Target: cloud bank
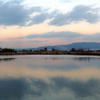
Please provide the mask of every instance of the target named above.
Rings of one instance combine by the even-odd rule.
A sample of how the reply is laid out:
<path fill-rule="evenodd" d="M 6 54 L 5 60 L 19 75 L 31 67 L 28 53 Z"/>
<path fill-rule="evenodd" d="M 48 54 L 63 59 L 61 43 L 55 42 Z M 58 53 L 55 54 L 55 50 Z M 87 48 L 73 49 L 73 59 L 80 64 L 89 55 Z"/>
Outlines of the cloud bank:
<path fill-rule="evenodd" d="M 36 24 L 40 24 L 49 19 L 52 20 L 47 24 L 51 25 L 60 26 L 64 25 L 78 22 L 85 21 L 91 24 L 96 23 L 100 20 L 100 15 L 98 13 L 98 9 L 96 8 L 94 8 L 90 6 L 81 5 L 77 5 L 76 7 L 72 9 L 73 10 L 64 14 L 61 12 L 56 10 L 55 12 L 53 11 L 54 12 L 49 12 L 49 10 L 45 11 L 47 10 L 42 10 L 42 8 L 40 7 L 35 6 L 31 7 L 26 7 L 23 3 L 24 0 L 20 1 L 10 0 L 11 1 L 7 0 L 9 1 L 7 2 L 0 1 L 0 25 L 9 26 L 17 25 L 20 26 L 32 25 Z M 39 13 L 36 15 L 31 17 L 32 13 L 33 14 L 35 13 Z"/>
<path fill-rule="evenodd" d="M 73 10 L 68 13 L 63 14 L 61 13 L 60 13 L 55 17 L 54 18 L 49 24 L 52 25 L 61 26 L 66 24 L 70 24 L 74 22 L 86 21 L 87 22 L 92 24 L 98 22 L 100 19 L 100 17 L 98 13 L 97 14 L 97 9 L 90 7 L 92 6 L 79 5 L 77 6 L 73 9 Z"/>
<path fill-rule="evenodd" d="M 19 26 L 26 25 L 26 24 L 30 19 L 30 15 L 35 12 L 39 12 L 41 10 L 40 7 L 36 7 L 28 8 L 23 5 L 22 6 L 22 2 L 18 2 L 17 0 L 17 2 L 14 0 L 15 1 L 12 0 L 11 1 L 5 2 L 0 1 L 0 25 L 9 26 L 18 25 Z"/>
<path fill-rule="evenodd" d="M 24 38 L 30 39 L 41 38 L 60 38 L 64 39 L 62 38 L 69 39 L 75 39 L 80 38 L 84 40 L 93 40 L 91 41 L 95 40 L 93 41 L 99 41 L 100 39 L 100 33 L 92 34 L 94 35 L 90 35 L 86 34 L 88 35 L 74 32 L 64 31 L 60 32 L 50 32 L 42 34 L 34 34 L 23 37 L 20 38 Z"/>

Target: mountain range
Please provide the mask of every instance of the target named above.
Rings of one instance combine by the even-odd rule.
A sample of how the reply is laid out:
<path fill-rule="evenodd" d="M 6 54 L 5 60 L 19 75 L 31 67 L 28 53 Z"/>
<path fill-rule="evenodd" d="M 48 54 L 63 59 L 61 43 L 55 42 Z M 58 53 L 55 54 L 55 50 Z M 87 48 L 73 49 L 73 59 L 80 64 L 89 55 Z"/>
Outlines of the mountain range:
<path fill-rule="evenodd" d="M 78 49 L 91 49 L 95 50 L 96 49 L 100 49 L 100 43 L 98 42 L 79 42 L 75 43 L 63 45 L 50 46 L 46 46 L 35 48 L 33 48 L 31 49 L 38 50 L 46 48 L 50 49 L 54 48 L 60 50 L 69 50 L 73 48 Z"/>

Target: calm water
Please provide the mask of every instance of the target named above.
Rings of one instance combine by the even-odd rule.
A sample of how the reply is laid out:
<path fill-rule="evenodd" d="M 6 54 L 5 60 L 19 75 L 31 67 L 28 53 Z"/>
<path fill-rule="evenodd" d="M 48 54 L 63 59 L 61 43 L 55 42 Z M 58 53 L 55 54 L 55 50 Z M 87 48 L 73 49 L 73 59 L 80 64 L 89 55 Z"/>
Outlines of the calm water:
<path fill-rule="evenodd" d="M 0 100 L 100 100 L 100 57 L 92 56 L 67 56 L 69 55 L 63 56 L 44 56 L 40 55 L 42 56 L 0 56 Z"/>

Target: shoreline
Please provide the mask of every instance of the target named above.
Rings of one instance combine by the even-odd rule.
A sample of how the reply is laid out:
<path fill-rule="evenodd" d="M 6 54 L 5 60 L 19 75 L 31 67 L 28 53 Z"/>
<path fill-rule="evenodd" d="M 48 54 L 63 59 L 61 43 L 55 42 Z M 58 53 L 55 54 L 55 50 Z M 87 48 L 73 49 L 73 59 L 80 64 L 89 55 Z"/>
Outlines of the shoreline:
<path fill-rule="evenodd" d="M 0 56 L 9 56 L 22 55 L 75 55 L 88 56 L 100 56 L 100 53 L 92 53 L 94 52 L 90 53 L 86 52 L 84 53 L 76 52 L 72 52 L 62 53 L 64 52 L 56 53 L 45 53 L 47 52 L 43 53 L 33 53 L 35 52 L 31 53 L 27 53 L 23 52 L 22 54 L 22 52 L 18 53 L 12 52 L 2 52 L 4 53 L 0 53 Z"/>

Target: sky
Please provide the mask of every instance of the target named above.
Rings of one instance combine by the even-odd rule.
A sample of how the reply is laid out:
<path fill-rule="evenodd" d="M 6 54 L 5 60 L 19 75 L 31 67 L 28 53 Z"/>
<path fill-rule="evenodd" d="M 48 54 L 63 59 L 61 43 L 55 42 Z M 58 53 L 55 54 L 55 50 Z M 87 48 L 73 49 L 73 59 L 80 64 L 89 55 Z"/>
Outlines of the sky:
<path fill-rule="evenodd" d="M 67 44 L 75 42 L 100 42 L 100 0 L 0 0 L 0 47 L 22 48 L 32 48 L 42 46 L 54 45 L 58 45 Z"/>

